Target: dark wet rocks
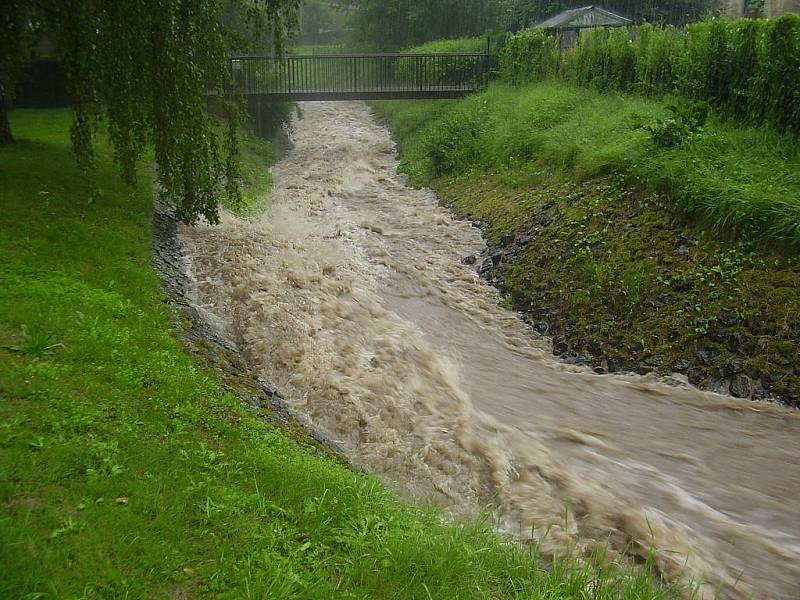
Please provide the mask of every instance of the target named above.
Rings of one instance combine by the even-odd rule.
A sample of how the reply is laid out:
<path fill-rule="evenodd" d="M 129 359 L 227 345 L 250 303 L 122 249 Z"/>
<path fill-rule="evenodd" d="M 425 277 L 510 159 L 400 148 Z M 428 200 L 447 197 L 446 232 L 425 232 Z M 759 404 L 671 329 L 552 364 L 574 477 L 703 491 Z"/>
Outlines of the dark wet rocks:
<path fill-rule="evenodd" d="M 654 355 L 647 358 L 643 361 L 645 365 L 654 369 L 658 369 L 662 368 L 667 363 L 666 358 L 660 355 Z"/>
<path fill-rule="evenodd" d="M 671 299 L 669 295 L 663 294 L 654 299 L 652 302 L 653 308 L 662 308 L 668 305 Z"/>
<path fill-rule="evenodd" d="M 549 333 L 550 327 L 548 323 L 544 321 L 537 321 L 533 326 L 535 331 L 540 335 L 546 335 Z"/>
<path fill-rule="evenodd" d="M 494 262 L 491 257 L 485 257 L 481 262 L 478 271 L 480 275 L 484 277 L 488 277 L 491 273 L 493 268 L 496 266 Z"/>
<path fill-rule="evenodd" d="M 719 374 L 721 378 L 725 378 L 742 373 L 744 368 L 744 364 L 742 359 L 738 357 L 733 357 L 726 361 L 719 369 Z"/>
<path fill-rule="evenodd" d="M 747 398 L 778 399 L 792 404 L 800 393 L 797 342 L 786 341 L 790 348 L 784 355 L 776 350 L 781 337 L 800 340 L 800 320 L 769 314 L 773 307 L 753 290 L 732 293 L 724 276 L 711 268 L 719 263 L 717 243 L 687 226 L 681 217 L 660 213 L 641 202 L 608 202 L 590 185 L 574 194 L 557 191 L 541 198 L 543 204 L 527 209 L 524 229 L 497 231 L 495 223 L 479 223 L 485 238 L 491 241 L 485 253 L 464 260 L 512 302 L 536 335 L 551 336 L 553 353 L 566 362 L 584 364 L 597 373 L 637 372 L 674 376 L 702 388 Z M 624 287 L 640 273 L 659 282 L 636 289 L 637 302 L 632 305 Z M 649 263 L 652 275 L 635 268 Z M 795 285 L 791 279 L 783 287 L 791 292 Z M 607 264 L 611 270 L 588 271 Z M 464 195 L 459 187 L 457 196 L 464 204 Z M 766 278 L 778 275 L 765 271 Z M 718 299 L 724 292 L 732 297 Z M 633 274 L 626 282 L 622 275 Z"/>
<path fill-rule="evenodd" d="M 630 352 L 634 354 L 639 354 L 643 352 L 645 348 L 643 344 L 637 341 L 632 343 L 629 347 Z"/>
<path fill-rule="evenodd" d="M 693 287 L 691 282 L 683 279 L 678 279 L 672 282 L 672 289 L 676 292 L 682 293 L 690 291 Z"/>
<path fill-rule="evenodd" d="M 735 313 L 727 312 L 721 314 L 718 318 L 719 322 L 723 325 L 727 327 L 732 327 L 740 323 L 740 319 Z"/>
<path fill-rule="evenodd" d="M 733 353 L 737 352 L 744 347 L 747 342 L 747 338 L 741 331 L 735 331 L 731 332 L 727 339 L 728 350 Z"/>
<path fill-rule="evenodd" d="M 712 342 L 719 343 L 727 341 L 730 332 L 724 329 L 720 328 L 713 328 L 708 332 L 707 336 Z"/>
<path fill-rule="evenodd" d="M 672 371 L 679 373 L 686 373 L 691 368 L 691 364 L 688 360 L 682 359 L 678 359 L 680 360 L 675 361 L 672 367 Z"/>
<path fill-rule="evenodd" d="M 528 301 L 514 296 L 516 309 L 521 311 L 534 332 L 539 335 L 553 335 L 552 352 L 566 362 L 587 366 L 600 375 L 622 372 L 655 373 L 678 376 L 698 387 L 738 397 L 755 399 L 780 398 L 791 402 L 800 395 L 800 391 L 783 385 L 784 373 L 765 373 L 749 364 L 766 351 L 768 337 L 756 319 L 743 319 L 734 312 L 723 312 L 710 323 L 707 333 L 700 337 L 695 349 L 687 348 L 687 354 L 682 358 L 655 353 L 639 341 L 634 340 L 622 348 L 614 346 L 613 341 L 599 342 L 591 322 L 580 327 L 570 324 L 553 327 L 560 314 L 560 308 L 541 303 L 550 290 L 534 287 L 537 293 Z M 492 246 L 479 256 L 466 257 L 463 262 L 476 266 L 478 273 L 503 293 L 507 291 L 506 271 L 536 239 L 535 234 L 513 235 L 506 233 L 499 237 L 499 243 Z M 648 302 L 656 310 L 666 307 L 674 300 L 674 293 L 684 293 L 692 290 L 693 282 L 677 280 L 672 283 L 673 294 L 663 293 Z M 675 330 L 667 337 L 674 342 L 681 338 L 678 330 L 683 323 L 675 323 Z M 647 332 L 639 330 L 632 333 L 643 338 Z M 798 367 L 788 369 L 796 376 L 800 371 Z"/>
<path fill-rule="evenodd" d="M 703 365 L 708 366 L 713 364 L 718 356 L 718 352 L 716 348 L 712 346 L 708 346 L 697 350 L 696 355 L 698 361 Z"/>
<path fill-rule="evenodd" d="M 553 339 L 552 344 L 553 354 L 560 356 L 565 356 L 570 353 L 570 348 L 568 343 L 563 339 Z"/>
<path fill-rule="evenodd" d="M 746 374 L 739 373 L 730 380 L 729 391 L 734 397 L 743 398 L 748 398 L 752 397 L 756 389 L 753 381 Z"/>

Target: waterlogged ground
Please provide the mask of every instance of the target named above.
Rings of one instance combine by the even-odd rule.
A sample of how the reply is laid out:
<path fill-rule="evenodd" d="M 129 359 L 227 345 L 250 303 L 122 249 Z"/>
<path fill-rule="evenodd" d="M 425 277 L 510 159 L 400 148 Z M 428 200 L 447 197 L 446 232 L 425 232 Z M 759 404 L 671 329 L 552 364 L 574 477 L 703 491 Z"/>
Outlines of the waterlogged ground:
<path fill-rule="evenodd" d="M 724 597 L 797 598 L 800 581 L 800 412 L 719 396 L 669 382 L 633 376 L 604 376 L 559 362 L 516 315 L 498 307 L 496 295 L 462 259 L 484 247 L 478 231 L 439 208 L 432 192 L 408 188 L 396 171 L 396 156 L 388 131 L 375 122 L 364 104 L 307 104 L 294 128 L 295 148 L 274 170 L 277 187 L 272 208 L 260 218 L 245 220 L 226 215 L 221 226 L 183 231 L 196 279 L 196 301 L 241 345 L 256 368 L 280 388 L 296 409 L 343 444 L 353 459 L 405 493 L 462 513 L 491 504 L 509 530 L 523 538 L 534 536 L 553 552 L 589 551 L 607 540 L 617 550 L 641 555 L 655 549 L 659 568 L 669 577 L 687 576 L 704 581 L 708 598 L 718 586 Z"/>

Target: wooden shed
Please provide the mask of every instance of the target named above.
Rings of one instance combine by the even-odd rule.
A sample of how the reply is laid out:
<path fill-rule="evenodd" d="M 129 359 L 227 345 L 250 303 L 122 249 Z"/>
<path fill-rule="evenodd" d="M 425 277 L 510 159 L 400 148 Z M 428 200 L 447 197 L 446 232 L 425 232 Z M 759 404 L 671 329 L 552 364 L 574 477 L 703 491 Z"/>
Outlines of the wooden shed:
<path fill-rule="evenodd" d="M 569 47 L 574 45 L 580 30 L 589 28 L 602 27 L 625 27 L 632 24 L 631 19 L 594 5 L 567 10 L 533 26 L 534 29 L 543 29 L 555 31 L 561 34 L 562 46 Z"/>
<path fill-rule="evenodd" d="M 543 29 L 556 29 L 560 30 L 589 28 L 596 27 L 620 27 L 629 25 L 633 22 L 629 19 L 620 15 L 596 6 L 591 5 L 585 7 L 567 10 L 535 25 L 534 28 Z"/>

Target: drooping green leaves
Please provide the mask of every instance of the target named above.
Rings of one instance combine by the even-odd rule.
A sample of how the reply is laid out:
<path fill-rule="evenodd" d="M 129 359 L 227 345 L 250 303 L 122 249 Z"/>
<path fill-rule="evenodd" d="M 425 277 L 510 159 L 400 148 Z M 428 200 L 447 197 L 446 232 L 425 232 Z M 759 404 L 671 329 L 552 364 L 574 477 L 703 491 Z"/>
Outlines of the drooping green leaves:
<path fill-rule="evenodd" d="M 13 3 L 5 12 L 25 24 L 23 31 L 32 35 L 41 29 L 55 42 L 65 70 L 75 110 L 72 139 L 80 164 L 89 167 L 92 162 L 92 139 L 100 127 L 106 128 L 113 144 L 115 159 L 127 181 L 134 177 L 136 163 L 152 145 L 155 154 L 158 182 L 163 196 L 176 205 L 180 218 L 188 224 L 202 218 L 213 223 L 218 220 L 218 203 L 225 194 L 237 196 L 238 188 L 235 128 L 221 129 L 207 110 L 208 99 L 213 96 L 234 121 L 237 115 L 234 98 L 228 97 L 228 56 L 232 50 L 284 51 L 286 37 L 296 29 L 299 0 L 68 0 L 38 0 L 26 3 Z M 12 46 L 19 61 L 24 61 L 20 39 Z"/>

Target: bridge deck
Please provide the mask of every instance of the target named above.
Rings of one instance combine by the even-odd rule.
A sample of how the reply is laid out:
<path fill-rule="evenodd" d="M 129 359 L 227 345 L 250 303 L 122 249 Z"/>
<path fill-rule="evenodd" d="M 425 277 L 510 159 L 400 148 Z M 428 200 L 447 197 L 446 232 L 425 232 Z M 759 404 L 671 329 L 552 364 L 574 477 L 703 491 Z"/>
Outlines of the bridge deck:
<path fill-rule="evenodd" d="M 414 90 L 399 87 L 397 88 L 378 88 L 369 90 L 365 89 L 346 91 L 333 89 L 329 90 L 294 90 L 290 92 L 259 92 L 255 91 L 246 94 L 250 97 L 256 97 L 265 101 L 278 102 L 323 101 L 384 100 L 421 99 L 455 99 L 462 98 L 473 92 L 476 88 L 442 87 Z"/>

